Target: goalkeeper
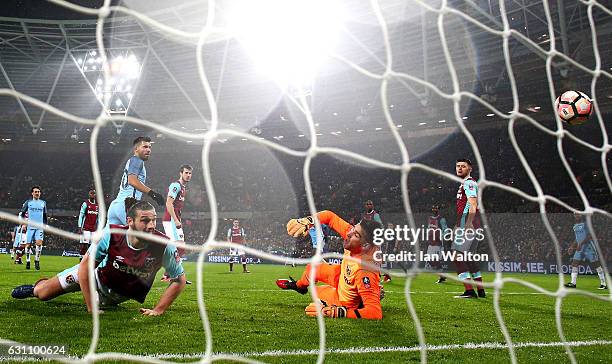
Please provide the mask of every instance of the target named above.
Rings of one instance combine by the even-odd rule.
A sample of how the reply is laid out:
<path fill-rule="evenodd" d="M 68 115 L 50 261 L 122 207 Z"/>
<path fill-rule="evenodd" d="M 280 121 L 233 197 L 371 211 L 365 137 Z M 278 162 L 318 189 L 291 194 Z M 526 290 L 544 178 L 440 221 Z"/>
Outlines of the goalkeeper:
<path fill-rule="evenodd" d="M 372 319 L 382 319 L 380 275 L 372 255 L 378 250 L 378 246 L 372 242 L 375 229 L 383 227 L 378 222 L 362 220 L 359 224 L 352 226 L 334 213 L 330 211 L 323 211 L 317 214 L 320 224 L 326 224 L 343 237 L 344 257 L 341 266 L 325 264 L 318 265 L 314 274 L 315 283 L 320 282 L 325 284 L 316 287 L 321 303 L 311 303 L 306 307 L 305 312 L 308 316 L 316 316 L 319 309 L 323 316 L 335 318 L 340 317 Z M 307 294 L 312 266 L 309 263 L 298 282 L 292 278 L 276 280 L 276 284 L 282 289 L 291 289 L 303 294 Z M 308 235 L 308 229 L 315 224 L 311 216 L 303 218 L 290 220 L 287 225 L 288 234 L 295 237 Z"/>

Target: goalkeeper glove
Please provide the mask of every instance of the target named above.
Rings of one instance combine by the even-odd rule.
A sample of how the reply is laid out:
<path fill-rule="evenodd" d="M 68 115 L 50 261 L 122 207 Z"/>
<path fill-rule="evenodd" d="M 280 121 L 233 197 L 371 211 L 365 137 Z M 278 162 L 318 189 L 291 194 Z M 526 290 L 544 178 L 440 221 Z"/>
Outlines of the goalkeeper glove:
<path fill-rule="evenodd" d="M 147 194 L 160 206 L 163 206 L 165 203 L 163 196 L 160 194 L 151 189 Z"/>
<path fill-rule="evenodd" d="M 287 224 L 287 233 L 294 237 L 305 236 L 308 234 L 308 230 L 310 226 L 314 225 L 314 219 L 310 216 L 305 217 L 297 219 L 291 219 Z"/>
<path fill-rule="evenodd" d="M 305 311 L 306 315 L 313 317 L 317 315 L 320 309 L 321 314 L 325 317 L 336 318 L 342 318 L 347 316 L 347 309 L 345 306 L 341 306 L 333 305 L 329 306 L 325 301 L 321 300 L 320 304 L 311 303 L 306 307 Z"/>

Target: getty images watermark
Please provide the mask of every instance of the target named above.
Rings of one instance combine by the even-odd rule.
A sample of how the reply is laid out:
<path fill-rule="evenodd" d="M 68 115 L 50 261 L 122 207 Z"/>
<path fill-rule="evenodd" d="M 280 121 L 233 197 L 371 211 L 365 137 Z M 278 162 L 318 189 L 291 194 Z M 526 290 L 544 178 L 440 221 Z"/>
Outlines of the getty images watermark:
<path fill-rule="evenodd" d="M 395 248 L 408 244 L 412 246 L 418 241 L 429 244 L 427 252 L 421 251 L 417 253 L 410 250 L 402 250 L 392 253 L 385 253 L 379 250 L 374 253 L 374 260 L 381 262 L 407 262 L 420 261 L 424 262 L 453 261 L 489 261 L 488 254 L 480 253 L 475 253 L 478 243 L 485 238 L 483 228 L 454 228 L 449 228 L 427 227 L 423 226 L 413 229 L 406 225 L 398 225 L 392 228 L 379 228 L 374 230 L 373 243 L 381 247 L 384 243 L 395 244 Z M 450 250 L 442 249 L 443 241 L 452 242 Z"/>

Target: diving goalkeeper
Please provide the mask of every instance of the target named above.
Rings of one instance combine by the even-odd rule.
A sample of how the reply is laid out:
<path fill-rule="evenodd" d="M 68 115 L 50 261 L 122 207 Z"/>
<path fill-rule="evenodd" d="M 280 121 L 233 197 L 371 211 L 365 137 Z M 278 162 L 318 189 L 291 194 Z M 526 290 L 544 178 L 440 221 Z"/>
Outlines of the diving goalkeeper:
<path fill-rule="evenodd" d="M 320 282 L 325 284 L 316 287 L 321 304 L 311 303 L 306 307 L 305 313 L 310 316 L 316 316 L 319 309 L 324 317 L 336 318 L 341 317 L 371 319 L 382 319 L 380 273 L 373 255 L 379 248 L 372 242 L 375 228 L 383 228 L 381 224 L 375 221 L 363 220 L 354 226 L 348 223 L 331 211 L 322 211 L 317 214 L 320 224 L 326 224 L 343 237 L 344 257 L 341 265 L 320 264 L 316 267 L 315 276 L 315 283 Z M 305 295 L 308 291 L 311 266 L 309 263 L 298 282 L 292 278 L 276 280 L 276 284 L 282 289 L 291 289 Z M 315 224 L 311 216 L 302 218 L 290 220 L 287 225 L 288 234 L 295 237 L 308 235 L 308 229 Z M 350 257 L 355 259 L 346 259 Z"/>

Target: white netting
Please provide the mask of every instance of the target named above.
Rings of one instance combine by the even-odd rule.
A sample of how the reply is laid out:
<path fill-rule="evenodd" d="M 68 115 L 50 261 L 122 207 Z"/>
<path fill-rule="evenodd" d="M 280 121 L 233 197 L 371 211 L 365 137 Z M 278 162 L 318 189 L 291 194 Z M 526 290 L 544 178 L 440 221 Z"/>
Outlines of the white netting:
<path fill-rule="evenodd" d="M 612 184 L 606 161 L 610 147 L 606 126 L 601 114 L 596 92 L 596 84 L 601 77 L 612 79 L 612 75 L 603 69 L 597 42 L 597 31 L 593 16 L 594 8 L 612 17 L 612 12 L 598 1 L 581 1 L 587 7 L 595 64 L 592 70 L 559 51 L 548 1 L 541 1 L 548 26 L 549 49 L 545 49 L 524 34 L 510 27 L 505 1 L 498 2 L 502 28 L 495 29 L 452 7 L 444 0 L 436 8 L 425 1 L 416 1 L 420 8 L 437 15 L 437 27 L 444 57 L 450 76 L 452 92 L 445 92 L 427 80 L 394 70 L 394 60 L 389 38 L 387 23 L 379 2 L 372 0 L 369 5 L 375 16 L 375 22 L 380 28 L 384 47 L 383 72 L 373 72 L 340 55 L 332 56 L 367 77 L 380 82 L 381 106 L 389 129 L 401 153 L 401 163 L 393 164 L 334 147 L 319 146 L 315 124 L 307 97 L 309 92 L 295 92 L 287 96 L 303 113 L 308 125 L 310 145 L 306 151 L 297 151 L 244 132 L 219 127 L 219 115 L 216 96 L 208 80 L 204 65 L 203 48 L 209 40 L 224 33 L 225 29 L 215 26 L 216 12 L 215 1 L 208 1 L 204 28 L 191 32 L 168 26 L 134 10 L 121 6 L 109 6 L 110 1 L 106 0 L 100 9 L 90 9 L 59 0 L 49 1 L 75 11 L 98 16 L 96 37 L 98 52 L 107 64 L 104 39 L 104 21 L 113 13 L 134 17 L 148 26 L 174 39 L 196 44 L 197 69 L 209 112 L 208 132 L 197 134 L 183 132 L 146 120 L 122 116 L 109 117 L 103 112 L 94 120 L 78 117 L 13 89 L 0 89 L 0 95 L 11 96 L 69 121 L 93 127 L 90 145 L 92 169 L 98 196 L 104 196 L 98 163 L 97 144 L 101 128 L 110 122 L 143 126 L 179 138 L 204 141 L 202 155 L 204 178 L 211 214 L 211 227 L 204 247 L 185 245 L 186 249 L 200 252 L 197 264 L 197 292 L 199 309 L 206 336 L 206 349 L 202 361 L 226 359 L 254 362 L 243 357 L 214 354 L 212 334 L 203 296 L 202 276 L 205 253 L 215 248 L 233 246 L 228 243 L 215 241 L 219 222 L 216 197 L 211 176 L 210 156 L 213 140 L 224 137 L 243 138 L 285 154 L 305 158 L 303 174 L 310 213 L 315 216 L 316 209 L 311 186 L 310 168 L 312 159 L 323 153 L 346 158 L 369 165 L 400 172 L 403 205 L 410 228 L 416 228 L 408 193 L 408 174 L 414 170 L 420 170 L 459 182 L 456 176 L 423 164 L 411 162 L 407 148 L 391 115 L 388 94 L 390 82 L 398 80 L 413 84 L 452 102 L 454 117 L 460 129 L 469 142 L 477 161 L 480 188 L 478 197 L 484 224 L 487 225 L 487 214 L 481 198 L 485 189 L 494 187 L 517 195 L 540 206 L 541 219 L 554 243 L 557 263 L 562 264 L 560 245 L 548 219 L 545 208 L 546 202 L 553 202 L 570 211 L 578 211 L 556 197 L 545 194 L 520 148 L 513 132 L 517 118 L 525 120 L 541 131 L 556 138 L 558 151 L 566 171 L 570 176 L 585 208 L 579 212 L 584 212 L 609 283 L 610 279 L 591 219 L 593 212 L 612 218 L 612 213 L 592 207 L 572 171 L 563 150 L 563 140 L 568 138 L 601 155 L 601 165 L 606 179 L 608 190 L 612 192 Z M 550 99 L 552 105 L 556 97 L 552 75 L 553 59 L 558 58 L 590 75 L 592 79 L 590 92 L 595 110 L 592 122 L 598 122 L 603 140 L 600 147 L 586 142 L 564 128 L 557 116 L 555 129 L 549 129 L 519 110 L 519 96 L 511 62 L 509 43 L 510 38 L 518 39 L 545 55 Z M 452 14 L 483 30 L 502 39 L 504 57 L 513 100 L 512 112 L 506 114 L 472 92 L 462 90 L 447 42 L 445 20 Z M 535 190 L 536 195 L 529 195 L 518 189 L 487 179 L 479 149 L 461 114 L 461 101 L 466 99 L 479 103 L 498 117 L 508 120 L 508 129 L 512 144 Z M 494 289 L 493 300 L 495 313 L 513 363 L 517 362 L 514 344 L 505 323 L 500 306 L 500 291 L 506 283 L 518 283 L 536 291 L 556 298 L 555 310 L 557 330 L 569 358 L 575 364 L 576 359 L 565 337 L 561 321 L 561 307 L 563 298 L 570 294 L 584 295 L 596 299 L 612 302 L 612 295 L 606 297 L 579 290 L 568 290 L 563 287 L 563 275 L 560 271 L 558 289 L 553 292 L 519 279 L 503 277 L 501 272 L 496 272 L 494 282 L 484 284 Z M 416 327 L 422 363 L 427 361 L 428 346 L 421 324 L 411 297 L 411 282 L 420 271 L 416 264 L 407 274 L 393 274 L 406 277 L 405 294 L 408 309 Z M 96 353 L 99 337 L 98 305 L 94 303 L 93 330 L 90 348 L 85 360 L 120 359 L 151 362 L 162 362 L 162 360 L 119 353 Z M 326 354 L 325 325 L 323 317 L 318 317 L 319 341 L 318 362 L 322 362 Z M 320 244 L 312 259 L 297 259 L 297 263 L 319 264 L 325 257 L 342 257 L 338 254 L 322 254 Z M 248 248 L 242 248 L 250 254 L 284 263 L 285 258 Z M 45 228 L 51 233 L 78 241 L 79 236 L 54 228 Z M 500 261 L 493 238 L 487 230 L 490 251 L 495 261 Z M 106 221 L 106 207 L 100 197 L 100 221 Z M 0 218 L 15 222 L 20 221 L 8 213 L 0 212 Z M 313 299 L 317 299 L 315 289 L 311 289 Z M 9 340 L 0 339 L 2 344 L 11 344 Z M 72 362 L 72 358 L 62 358 L 61 361 Z M 89 286 L 94 287 L 93 274 Z M 110 75 L 105 71 L 107 82 Z M 102 233 L 99 226 L 97 237 Z M 418 241 L 414 249 L 419 250 Z"/>

